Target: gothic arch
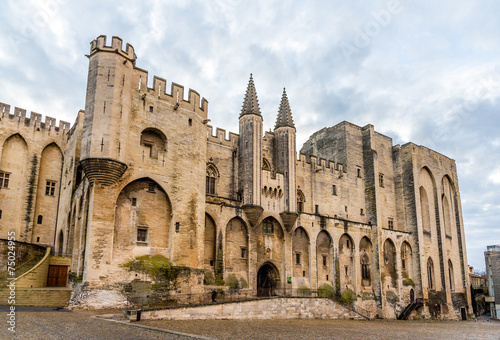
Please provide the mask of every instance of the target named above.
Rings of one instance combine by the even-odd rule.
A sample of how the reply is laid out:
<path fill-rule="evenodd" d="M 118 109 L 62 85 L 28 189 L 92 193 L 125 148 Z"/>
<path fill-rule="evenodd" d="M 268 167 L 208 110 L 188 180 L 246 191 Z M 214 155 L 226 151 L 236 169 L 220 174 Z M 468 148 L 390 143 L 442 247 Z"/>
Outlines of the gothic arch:
<path fill-rule="evenodd" d="M 396 256 L 396 248 L 394 243 L 389 237 L 384 241 L 383 252 L 383 280 L 385 287 L 390 288 L 395 288 L 397 284 Z"/>
<path fill-rule="evenodd" d="M 405 278 L 412 278 L 413 280 L 413 258 L 412 249 L 410 245 L 407 241 L 404 241 L 401 246 L 401 252 L 400 256 L 401 258 L 401 267 L 402 277 Z"/>
<path fill-rule="evenodd" d="M 436 285 L 435 283 L 436 281 L 433 261 L 431 257 L 429 257 L 427 263 L 427 281 L 428 289 L 432 290 L 436 290 Z"/>
<path fill-rule="evenodd" d="M 339 257 L 339 265 L 340 285 L 341 291 L 348 289 L 355 290 L 354 273 L 354 250 L 355 246 L 351 236 L 345 232 L 340 238 L 338 247 Z"/>
<path fill-rule="evenodd" d="M 449 259 L 448 262 L 448 268 L 449 286 L 450 290 L 454 291 L 456 288 L 454 276 L 454 272 L 453 265 L 451 259 Z"/>
<path fill-rule="evenodd" d="M 225 230 L 224 262 L 224 272 L 234 274 L 238 277 L 243 278 L 248 282 L 248 272 L 249 246 L 248 241 L 249 229 L 245 222 L 239 217 L 233 217 L 227 224 Z"/>
<path fill-rule="evenodd" d="M 167 139 L 165 134 L 160 130 L 156 128 L 149 127 L 144 129 L 141 133 L 140 140 L 140 145 L 150 148 L 149 157 L 154 158 L 158 158 L 159 151 L 164 153 L 167 149 Z"/>
<path fill-rule="evenodd" d="M 360 257 L 361 281 L 362 286 L 371 286 L 372 282 L 372 271 L 374 267 L 373 264 L 373 248 L 372 244 L 370 240 L 366 235 L 361 240 L 359 245 Z"/>
<path fill-rule="evenodd" d="M 133 181 L 127 184 L 121 191 L 116 201 L 114 229 L 113 253 L 119 260 L 123 255 L 128 254 L 136 247 L 147 248 L 145 249 L 155 248 L 156 253 L 168 257 L 169 240 L 170 236 L 172 207 L 169 197 L 160 185 L 155 181 L 150 178 L 144 177 Z"/>
<path fill-rule="evenodd" d="M 214 272 L 216 261 L 216 240 L 217 242 L 216 234 L 217 228 L 214 220 L 207 212 L 205 215 L 205 220 L 204 243 L 204 269 Z"/>
<path fill-rule="evenodd" d="M 437 235 L 436 214 L 437 198 L 437 194 L 434 176 L 428 167 L 424 166 L 421 170 L 419 174 L 419 188 L 421 212 L 422 223 L 422 227 L 424 231 L 429 233 L 429 235 Z"/>
<path fill-rule="evenodd" d="M 54 232 L 56 224 L 57 207 L 57 203 L 61 186 L 62 172 L 64 157 L 60 148 L 54 143 L 49 143 L 42 151 L 39 165 L 37 191 L 35 205 L 35 216 L 44 215 L 43 224 L 34 223 L 32 234 L 32 242 L 35 242 L 39 237 L 42 244 L 51 244 L 54 240 Z"/>
<path fill-rule="evenodd" d="M 7 228 L 16 230 L 16 238 L 21 241 L 27 239 L 22 239 L 24 228 L 22 226 L 24 219 L 24 209 L 22 204 L 16 204 L 18 198 L 23 196 L 27 182 L 26 178 L 28 170 L 28 145 L 25 140 L 20 134 L 16 133 L 5 139 L 2 146 L 2 151 L 0 161 L 0 171 L 2 175 L 2 189 L 8 187 L 9 190 L 0 190 L 0 208 L 3 212 L 2 221 L 0 224 L 0 238 L 7 238 Z M 49 243 L 52 244 L 53 238 Z"/>
<path fill-rule="evenodd" d="M 334 280 L 332 273 L 334 264 L 333 263 L 333 240 L 330 234 L 325 230 L 321 230 L 318 234 L 316 238 L 316 259 L 317 267 L 318 287 L 326 283 L 331 285 Z"/>
<path fill-rule="evenodd" d="M 268 170 L 271 171 L 272 169 L 272 168 L 269 161 L 265 158 L 263 158 L 263 168 L 264 170 Z"/>
<path fill-rule="evenodd" d="M 257 264 L 261 264 L 267 261 L 271 261 L 275 263 L 278 269 L 283 267 L 283 257 L 285 249 L 284 244 L 284 229 L 279 221 L 272 216 L 268 216 L 263 218 L 256 228 L 257 246 Z"/>
<path fill-rule="evenodd" d="M 309 256 L 310 241 L 309 237 L 305 229 L 299 226 L 293 231 L 292 238 L 293 274 L 295 286 L 299 287 L 302 286 L 310 286 L 308 281 L 309 279 L 309 268 L 310 254 Z"/>

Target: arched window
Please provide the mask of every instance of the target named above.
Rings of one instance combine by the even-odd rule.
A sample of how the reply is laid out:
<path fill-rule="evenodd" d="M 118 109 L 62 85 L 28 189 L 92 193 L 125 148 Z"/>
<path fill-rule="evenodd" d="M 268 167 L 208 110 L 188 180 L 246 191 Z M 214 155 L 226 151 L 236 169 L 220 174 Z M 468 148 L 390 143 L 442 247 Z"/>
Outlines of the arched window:
<path fill-rule="evenodd" d="M 370 263 L 368 255 L 365 252 L 361 258 L 361 269 L 362 279 L 365 280 L 370 280 Z"/>
<path fill-rule="evenodd" d="M 423 230 L 429 232 L 430 232 L 431 228 L 430 222 L 429 201 L 427 193 L 424 187 L 422 185 L 419 189 L 420 194 L 421 214 Z"/>
<path fill-rule="evenodd" d="M 37 224 L 42 224 L 43 220 L 43 216 L 42 215 L 38 215 L 37 220 Z"/>
<path fill-rule="evenodd" d="M 167 143 L 167 139 L 165 135 L 160 130 L 152 128 L 148 128 L 143 130 L 141 134 L 140 144 L 149 148 L 150 149 L 149 156 L 152 158 L 158 158 L 158 151 L 166 151 Z"/>
<path fill-rule="evenodd" d="M 450 290 L 454 290 L 455 289 L 454 280 L 453 265 L 450 259 L 448 262 L 449 280 Z"/>
<path fill-rule="evenodd" d="M 430 256 L 427 262 L 427 266 L 428 284 L 428 288 L 430 289 L 434 289 L 434 273 L 433 262 Z"/>
<path fill-rule="evenodd" d="M 266 158 L 263 158 L 263 168 L 264 170 L 268 170 L 270 171 L 272 170 L 271 166 L 269 162 Z"/>
<path fill-rule="evenodd" d="M 216 178 L 218 177 L 217 173 L 218 174 L 217 170 L 214 165 L 210 164 L 207 166 L 206 177 L 206 193 L 208 194 L 215 195 L 216 193 Z"/>
<path fill-rule="evenodd" d="M 305 197 L 302 191 L 301 190 L 297 190 L 297 210 L 298 212 L 302 212 L 304 211 L 304 207 Z"/>

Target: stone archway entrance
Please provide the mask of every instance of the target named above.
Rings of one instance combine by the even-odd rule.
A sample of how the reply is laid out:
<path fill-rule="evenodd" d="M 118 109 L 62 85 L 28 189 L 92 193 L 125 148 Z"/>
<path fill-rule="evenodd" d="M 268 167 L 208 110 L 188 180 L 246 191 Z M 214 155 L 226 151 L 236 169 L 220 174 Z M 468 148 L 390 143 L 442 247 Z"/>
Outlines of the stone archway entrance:
<path fill-rule="evenodd" d="M 261 266 L 258 272 L 257 277 L 257 296 L 272 296 L 278 293 L 276 289 L 278 286 L 278 281 L 280 281 L 278 269 L 270 263 L 266 263 Z"/>

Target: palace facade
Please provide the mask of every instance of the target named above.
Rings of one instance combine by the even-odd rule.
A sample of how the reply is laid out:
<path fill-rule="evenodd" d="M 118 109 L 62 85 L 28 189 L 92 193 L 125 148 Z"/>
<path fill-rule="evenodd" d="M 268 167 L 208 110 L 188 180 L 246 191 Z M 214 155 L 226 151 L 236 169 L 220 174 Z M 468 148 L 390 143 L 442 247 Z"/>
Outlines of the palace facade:
<path fill-rule="evenodd" d="M 239 134 L 208 126 L 208 102 L 195 91 L 174 83 L 167 92 L 167 80 L 154 76 L 152 88 L 148 88 L 148 72 L 136 67 L 136 54 L 129 43 L 123 50 L 121 38 L 113 37 L 110 46 L 101 35 L 91 43 L 85 110 L 79 112 L 73 126 L 32 112 L 28 118 L 25 110 L 0 103 L 0 238 L 6 238 L 8 231 L 15 230 L 18 241 L 53 246 L 57 253 L 71 255 L 71 271 L 83 277 L 90 287 L 109 287 L 134 280 L 138 274 L 121 265 L 142 255 L 164 255 L 174 264 L 246 281 L 255 292 L 304 287 L 315 290 L 327 284 L 338 293 L 351 289 L 357 296 L 356 305 L 386 318 L 394 318 L 413 302 L 418 314 L 454 319 L 472 313 L 463 222 L 455 161 L 428 148 L 413 144 L 393 145 L 392 139 L 375 131 L 372 125 L 360 127 L 345 121 L 314 133 L 297 154 L 296 129 L 286 92 L 282 95 L 274 130 L 265 132 L 254 81 L 250 76 L 239 117 Z M 200 278 L 189 281 L 191 286 L 204 286 Z"/>

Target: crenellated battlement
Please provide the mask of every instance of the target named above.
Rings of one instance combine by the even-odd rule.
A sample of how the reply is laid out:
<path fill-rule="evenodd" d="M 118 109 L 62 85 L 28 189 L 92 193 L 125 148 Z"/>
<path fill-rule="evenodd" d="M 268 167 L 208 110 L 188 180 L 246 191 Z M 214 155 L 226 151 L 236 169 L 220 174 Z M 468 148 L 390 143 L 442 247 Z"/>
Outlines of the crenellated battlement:
<path fill-rule="evenodd" d="M 238 145 L 239 139 L 239 135 L 235 133 L 229 131 L 229 135 L 227 139 L 226 136 L 226 130 L 217 127 L 214 135 L 213 127 L 211 125 L 207 125 L 207 141 L 210 142 L 223 145 L 230 147 L 237 147 Z"/>
<path fill-rule="evenodd" d="M 122 48 L 123 42 L 121 38 L 114 36 L 112 38 L 111 45 L 106 45 L 106 35 L 101 35 L 96 39 L 91 42 L 90 55 L 94 54 L 101 51 L 117 53 L 126 58 L 130 60 L 134 65 L 137 58 L 135 54 L 133 46 L 127 43 L 125 51 Z"/>
<path fill-rule="evenodd" d="M 29 117 L 26 117 L 27 112 L 25 109 L 14 107 L 14 111 L 12 115 L 10 112 L 10 105 L 0 102 L 0 115 L 2 123 L 7 122 L 12 122 L 18 124 L 23 124 L 27 127 L 31 127 L 39 129 L 45 131 L 49 131 L 53 130 L 57 132 L 61 131 L 66 132 L 70 130 L 70 123 L 60 120 L 58 126 L 56 123 L 56 119 L 48 116 L 42 121 L 43 115 L 32 111 L 31 111 Z"/>
<path fill-rule="evenodd" d="M 157 76 L 153 76 L 153 86 L 152 88 L 142 85 L 148 83 L 148 72 L 142 69 L 136 68 L 139 76 L 137 82 L 137 87 L 139 91 L 144 93 L 151 97 L 166 101 L 172 104 L 176 111 L 179 107 L 190 111 L 194 111 L 206 118 L 208 110 L 208 102 L 205 98 L 201 98 L 198 92 L 190 88 L 188 91 L 187 101 L 184 97 L 185 93 L 183 86 L 174 82 L 171 85 L 170 92 L 166 92 L 167 86 L 167 81 L 163 78 Z"/>
<path fill-rule="evenodd" d="M 112 38 L 111 45 L 106 45 L 106 36 L 102 35 L 91 42 L 90 57 L 96 57 L 96 54 L 102 52 L 111 53 L 115 53 L 126 59 L 122 62 L 114 64 L 115 71 L 111 73 L 108 70 L 108 82 L 110 76 L 114 77 L 119 75 L 122 82 L 122 87 L 126 84 L 139 93 L 140 99 L 150 106 L 155 106 L 156 102 L 163 101 L 169 104 L 174 111 L 187 111 L 194 112 L 200 116 L 203 121 L 207 118 L 208 106 L 208 101 L 200 96 L 198 92 L 192 89 L 187 90 L 187 97 L 185 100 L 185 90 L 183 86 L 172 81 L 169 93 L 167 90 L 167 83 L 166 79 L 157 76 L 153 76 L 153 80 L 152 87 L 148 87 L 148 71 L 135 66 L 135 63 L 137 58 L 133 46 L 126 44 L 126 49 L 122 50 L 123 42 L 121 38 L 114 36 Z"/>
<path fill-rule="evenodd" d="M 346 171 L 345 164 L 341 163 L 327 160 L 323 158 L 319 158 L 319 159 L 315 156 L 310 156 L 300 153 L 296 165 L 303 168 L 311 171 L 314 170 L 317 172 L 321 171 L 325 171 L 327 168 L 331 171 L 335 171 L 339 172 L 341 171 L 345 173 Z"/>

